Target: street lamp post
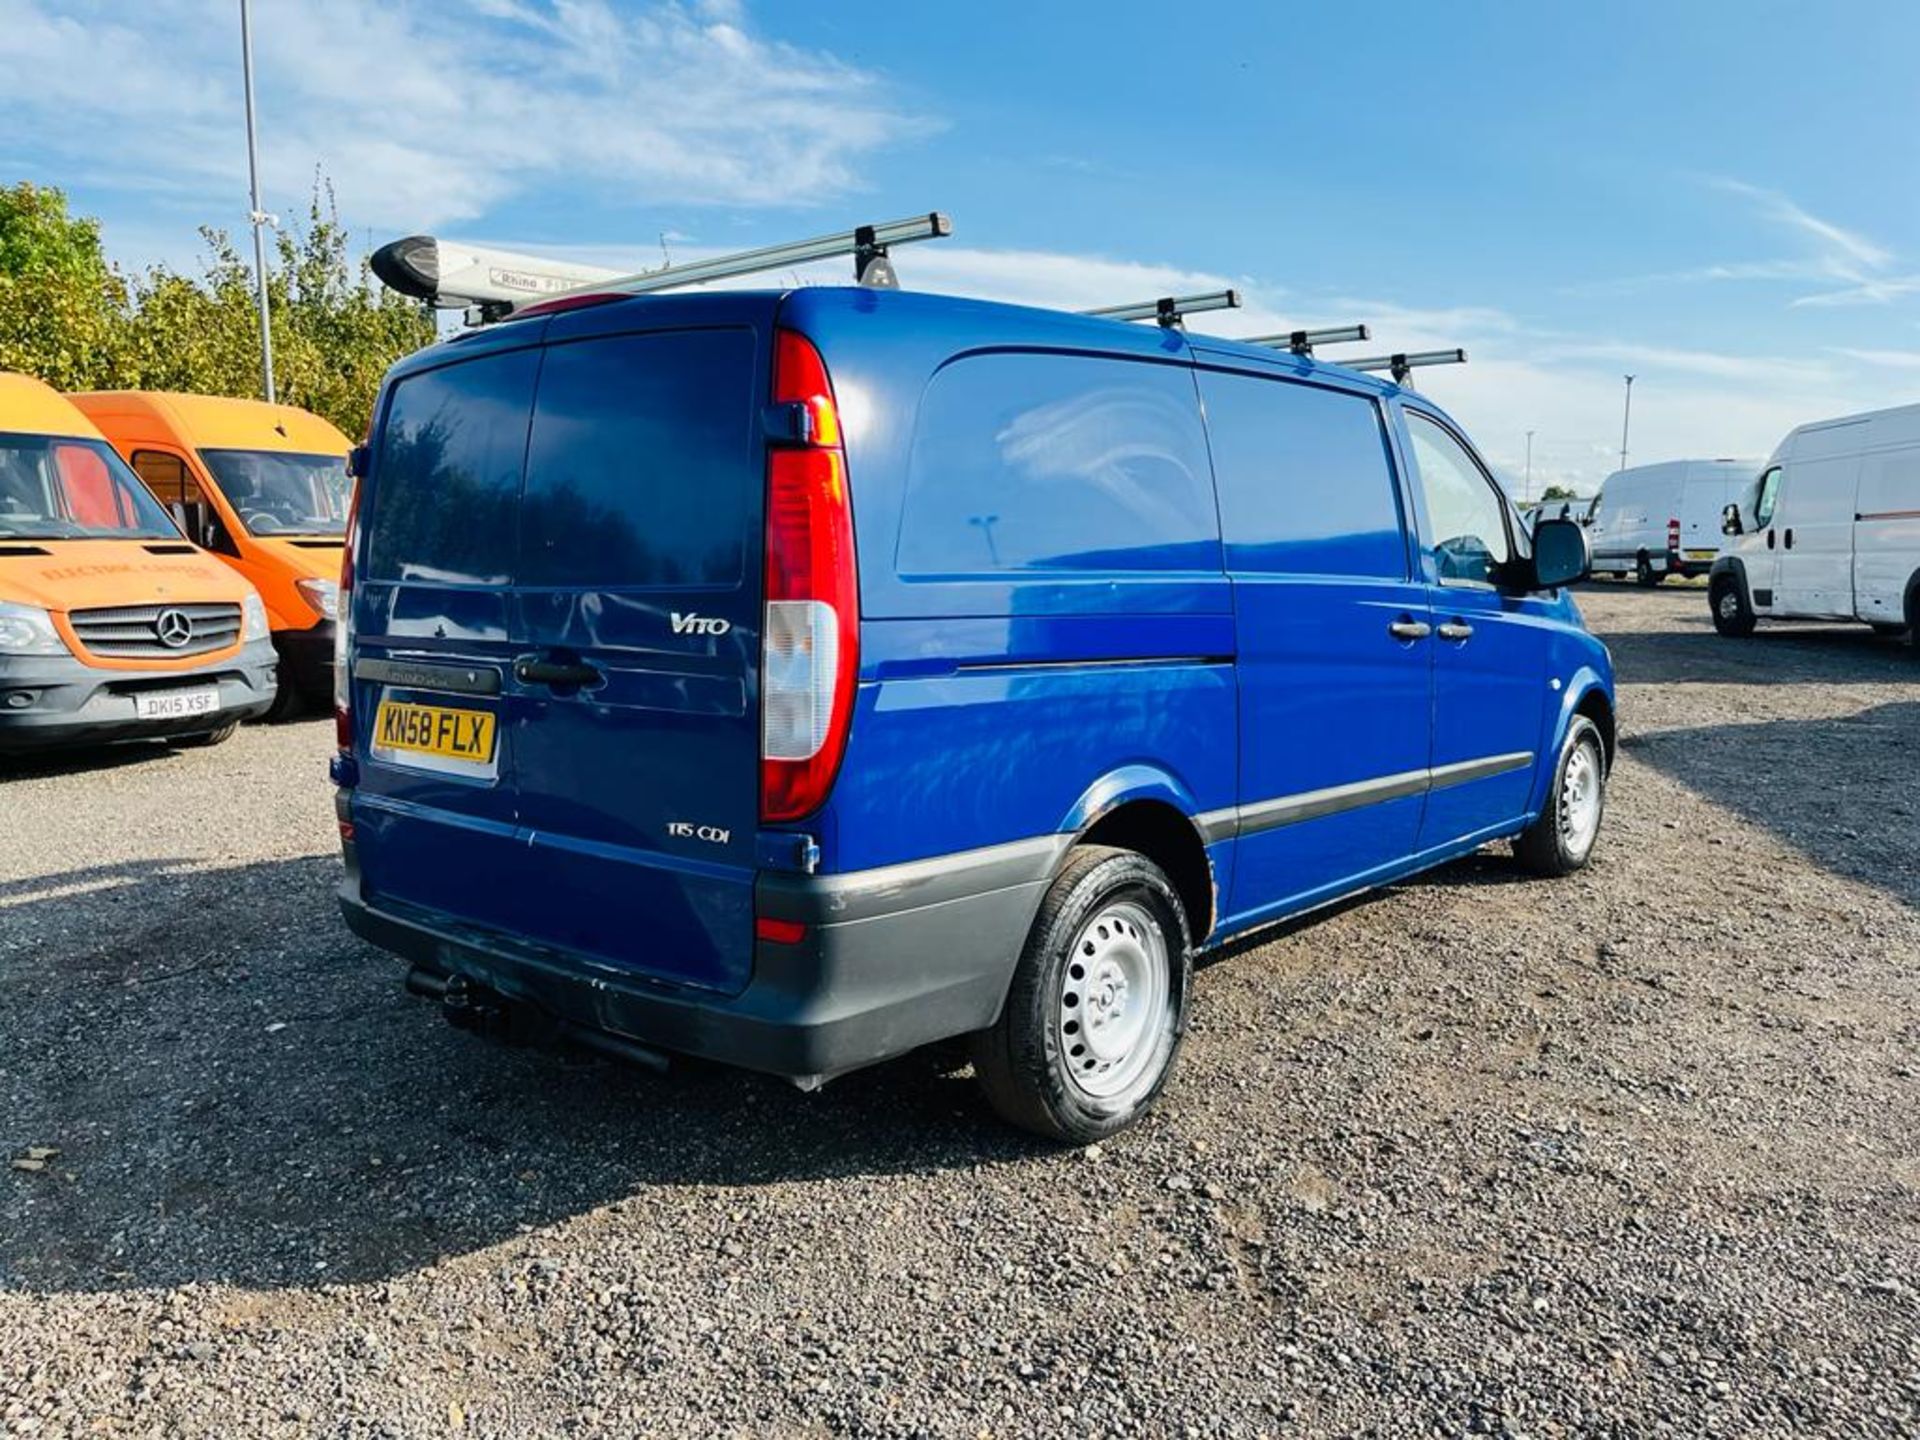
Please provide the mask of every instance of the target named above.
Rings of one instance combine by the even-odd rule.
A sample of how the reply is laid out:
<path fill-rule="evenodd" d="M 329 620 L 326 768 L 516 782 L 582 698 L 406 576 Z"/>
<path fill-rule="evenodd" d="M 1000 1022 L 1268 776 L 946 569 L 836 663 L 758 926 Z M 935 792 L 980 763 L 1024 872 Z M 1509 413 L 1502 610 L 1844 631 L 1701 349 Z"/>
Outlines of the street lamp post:
<path fill-rule="evenodd" d="M 1526 442 L 1525 477 L 1523 481 L 1523 500 L 1531 499 L 1531 456 L 1535 431 L 1529 430 L 1525 432 Z"/>
<path fill-rule="evenodd" d="M 1625 393 L 1621 447 L 1619 469 L 1624 470 L 1627 466 L 1632 386 L 1636 377 L 1632 374 L 1627 374 L 1623 377 L 1625 381 Z"/>
<path fill-rule="evenodd" d="M 240 0 L 241 33 L 243 52 L 243 76 L 250 185 L 250 223 L 253 233 L 260 332 L 263 392 L 265 400 L 272 402 L 277 398 L 273 367 L 266 251 L 264 232 L 275 220 L 262 209 L 258 167 L 249 0 Z"/>

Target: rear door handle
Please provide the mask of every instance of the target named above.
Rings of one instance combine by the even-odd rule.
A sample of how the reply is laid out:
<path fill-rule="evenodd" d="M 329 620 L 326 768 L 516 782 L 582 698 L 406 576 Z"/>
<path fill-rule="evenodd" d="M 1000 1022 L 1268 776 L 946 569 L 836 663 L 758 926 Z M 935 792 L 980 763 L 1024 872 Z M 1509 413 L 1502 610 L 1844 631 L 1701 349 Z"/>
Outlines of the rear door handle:
<path fill-rule="evenodd" d="M 1473 626 L 1463 621 L 1456 620 L 1442 623 L 1438 626 L 1438 633 L 1441 638 L 1451 641 L 1466 641 L 1473 633 Z"/>
<path fill-rule="evenodd" d="M 1427 622 L 1415 620 L 1408 617 L 1404 617 L 1389 624 L 1389 633 L 1397 639 L 1411 641 L 1427 638 L 1432 632 L 1432 628 Z"/>
<path fill-rule="evenodd" d="M 588 688 L 598 685 L 604 678 L 601 672 L 593 665 L 580 662 L 543 661 L 531 656 L 521 656 L 514 663 L 514 677 L 523 684 L 540 685 L 556 688 Z"/>

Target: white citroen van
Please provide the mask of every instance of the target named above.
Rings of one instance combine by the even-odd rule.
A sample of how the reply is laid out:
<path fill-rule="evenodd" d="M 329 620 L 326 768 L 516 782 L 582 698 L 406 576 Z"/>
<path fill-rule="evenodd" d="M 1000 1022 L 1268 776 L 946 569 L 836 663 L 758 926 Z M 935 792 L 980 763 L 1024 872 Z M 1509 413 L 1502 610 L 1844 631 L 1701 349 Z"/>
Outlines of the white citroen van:
<path fill-rule="evenodd" d="M 1606 479 L 1591 512 L 1589 535 L 1595 572 L 1634 576 L 1640 583 L 1651 587 L 1669 575 L 1696 576 L 1708 573 L 1721 548 L 1723 512 L 1760 469 L 1757 461 L 1740 459 L 1674 460 L 1616 471 Z"/>
<path fill-rule="evenodd" d="M 1750 635 L 1758 618 L 1861 621 L 1886 634 L 1920 631 L 1920 404 L 1803 425 L 1789 434 L 1739 501 L 1725 507 L 1724 533 L 1737 537 L 1712 567 L 1709 593 L 1714 624 L 1724 636 Z"/>

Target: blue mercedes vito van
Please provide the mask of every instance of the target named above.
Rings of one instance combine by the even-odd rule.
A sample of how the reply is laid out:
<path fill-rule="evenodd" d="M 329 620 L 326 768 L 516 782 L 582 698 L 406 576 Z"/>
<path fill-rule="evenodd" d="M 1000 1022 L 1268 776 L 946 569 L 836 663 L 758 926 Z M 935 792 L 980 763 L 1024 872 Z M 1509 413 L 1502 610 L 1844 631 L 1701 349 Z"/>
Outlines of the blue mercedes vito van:
<path fill-rule="evenodd" d="M 392 370 L 364 450 L 343 588 L 335 777 L 350 927 L 412 963 L 408 983 L 464 1023 L 558 1033 L 648 1062 L 678 1051 L 775 1073 L 807 1086 L 935 1040 L 968 1035 L 986 1096 L 1007 1119 L 1059 1140 L 1089 1141 L 1137 1119 L 1166 1084 L 1186 1026 L 1195 951 L 1508 838 L 1521 865 L 1551 875 L 1583 866 L 1596 840 L 1615 736 L 1612 667 L 1564 588 L 1588 567 L 1580 526 L 1546 520 L 1529 536 L 1459 428 L 1418 394 L 1313 359 L 1152 327 L 922 293 L 827 288 L 571 297 L 423 351 Z"/>

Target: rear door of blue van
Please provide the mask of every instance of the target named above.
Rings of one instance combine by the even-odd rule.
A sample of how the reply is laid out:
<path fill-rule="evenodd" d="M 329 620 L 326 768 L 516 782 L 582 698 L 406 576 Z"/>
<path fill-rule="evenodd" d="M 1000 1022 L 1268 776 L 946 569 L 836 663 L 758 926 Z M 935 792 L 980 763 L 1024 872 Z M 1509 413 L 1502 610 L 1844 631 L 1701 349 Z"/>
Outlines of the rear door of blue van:
<path fill-rule="evenodd" d="M 751 976 L 759 771 L 758 689 L 765 404 L 772 310 L 768 297 L 621 301 L 500 328 L 544 326 L 539 346 L 401 378 L 394 383 L 365 498 L 366 572 L 355 581 L 357 676 L 357 712 L 371 717 L 356 808 L 359 860 L 368 899 L 421 906 L 463 926 L 614 974 L 737 993 Z M 382 747 L 380 709 L 393 699 L 494 716 L 497 749 L 485 763 Z M 408 449 L 486 452 L 474 465 L 503 498 L 476 510 L 460 469 L 406 463 Z M 490 694 L 401 690 L 406 664 L 453 664 L 475 672 Z M 486 563 L 447 564 L 464 546 L 484 553 Z"/>

